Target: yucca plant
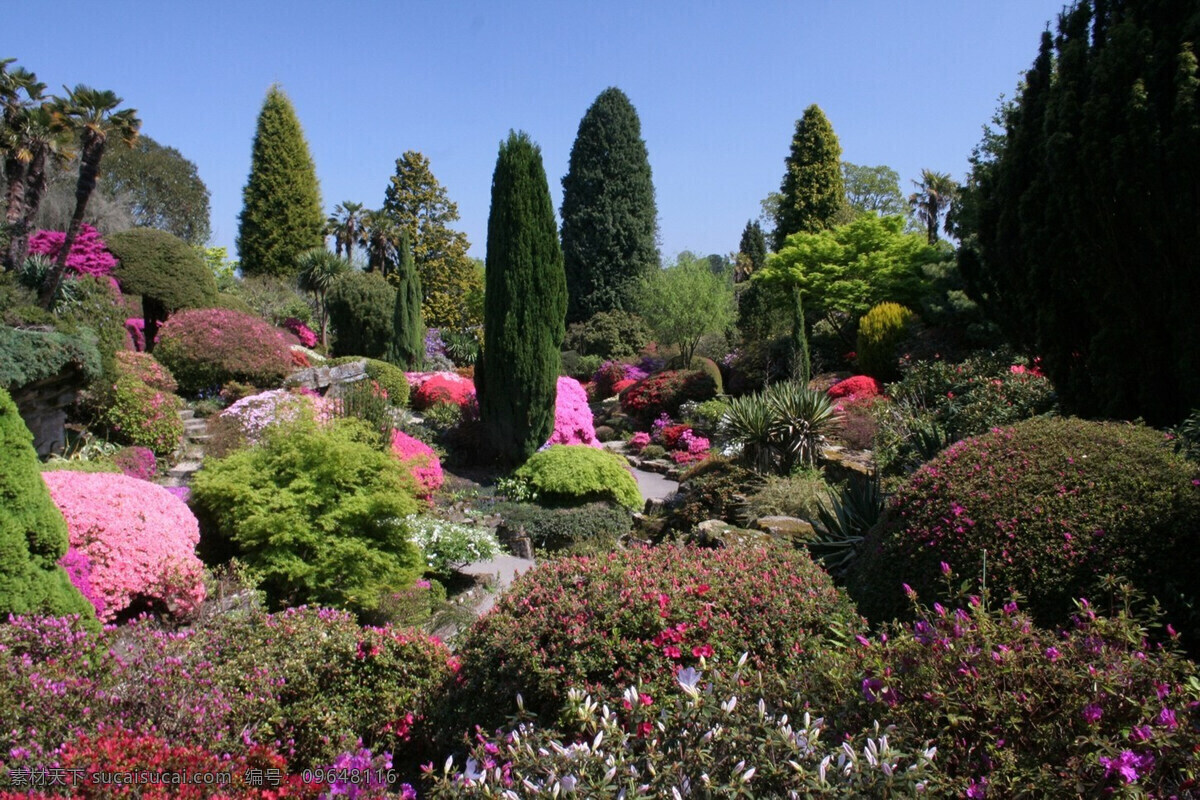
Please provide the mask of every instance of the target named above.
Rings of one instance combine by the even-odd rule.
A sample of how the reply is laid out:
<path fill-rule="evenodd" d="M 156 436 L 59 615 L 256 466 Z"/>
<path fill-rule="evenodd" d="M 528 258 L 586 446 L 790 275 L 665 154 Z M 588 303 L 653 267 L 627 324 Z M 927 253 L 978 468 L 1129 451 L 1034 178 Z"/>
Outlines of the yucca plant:
<path fill-rule="evenodd" d="M 772 431 L 774 419 L 772 407 L 762 394 L 730 399 L 726 413 L 721 417 L 720 428 L 723 436 L 732 444 L 741 446 L 741 460 L 757 472 L 767 472 L 773 470 L 778 459 Z"/>
<path fill-rule="evenodd" d="M 767 389 L 764 396 L 771 413 L 771 437 L 781 456 L 781 467 L 783 474 L 789 473 L 794 466 L 814 466 L 825 438 L 841 422 L 841 415 L 827 394 L 795 382 L 775 384 Z"/>
<path fill-rule="evenodd" d="M 818 508 L 818 518 L 820 525 L 817 538 L 808 544 L 811 554 L 832 574 L 844 571 L 853 559 L 866 534 L 878 521 L 884 509 L 885 499 L 877 473 L 873 473 L 869 481 L 852 481 L 828 501 L 820 500 Z"/>

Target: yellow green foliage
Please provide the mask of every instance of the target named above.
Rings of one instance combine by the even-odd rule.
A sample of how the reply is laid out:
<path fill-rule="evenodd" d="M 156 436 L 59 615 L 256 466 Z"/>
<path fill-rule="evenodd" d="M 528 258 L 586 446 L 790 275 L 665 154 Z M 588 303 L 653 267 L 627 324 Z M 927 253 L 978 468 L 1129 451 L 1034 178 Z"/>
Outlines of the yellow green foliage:
<path fill-rule="evenodd" d="M 860 321 L 857 344 L 858 365 L 863 373 L 884 380 L 895 377 L 897 366 L 897 348 L 903 339 L 908 327 L 915 319 L 915 314 L 910 310 L 896 303 L 886 302 L 874 306 Z"/>
<path fill-rule="evenodd" d="M 643 507 L 643 500 L 635 479 L 621 457 L 609 451 L 584 445 L 555 445 L 535 454 L 514 473 L 515 477 L 528 483 L 537 493 L 538 499 L 552 504 L 575 505 L 604 500 L 611 500 L 636 511 Z"/>

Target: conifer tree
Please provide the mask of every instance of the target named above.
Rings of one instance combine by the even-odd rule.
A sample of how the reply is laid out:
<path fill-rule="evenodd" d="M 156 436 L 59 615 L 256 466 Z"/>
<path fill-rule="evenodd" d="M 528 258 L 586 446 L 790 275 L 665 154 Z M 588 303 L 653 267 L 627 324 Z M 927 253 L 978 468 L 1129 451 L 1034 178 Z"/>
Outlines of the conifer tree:
<path fill-rule="evenodd" d="M 848 221 L 844 181 L 841 164 L 841 147 L 831 125 L 820 108 L 815 104 L 808 107 L 797 122 L 789 156 L 785 160 L 786 169 L 781 185 L 781 195 L 774 234 L 774 250 L 780 251 L 789 235 L 799 232 L 814 233 Z"/>
<path fill-rule="evenodd" d="M 766 263 L 767 249 L 764 234 L 758 221 L 748 221 L 744 229 L 740 240 L 735 278 L 735 282 L 740 282 L 746 279 L 752 274 L 759 271 Z"/>
<path fill-rule="evenodd" d="M 476 378 L 481 418 L 498 461 L 510 464 L 523 462 L 548 439 L 553 428 L 561 344 L 564 336 L 567 290 L 553 208 L 540 150 L 525 133 L 510 132 L 508 139 L 502 142 L 493 178 L 487 241 L 484 344 L 481 367 L 477 365 Z"/>
<path fill-rule="evenodd" d="M 244 206 L 239 218 L 238 249 L 243 275 L 294 276 L 298 271 L 296 257 L 304 251 L 324 245 L 325 218 L 322 209 L 315 167 L 291 102 L 278 86 L 271 86 L 258 119 L 252 153 L 251 170 L 244 191 Z"/>
<path fill-rule="evenodd" d="M 609 88 L 601 93 L 583 117 L 571 152 L 568 172 L 562 181 L 562 245 L 568 290 L 568 322 L 582 322 L 601 311 L 634 309 L 638 282 L 661 265 L 656 243 L 657 210 L 650 166 L 637 112 L 621 89 Z"/>
<path fill-rule="evenodd" d="M 393 316 L 393 336 L 389 352 L 389 361 L 407 371 L 414 371 L 420 368 L 424 355 L 424 329 L 421 306 L 422 294 L 420 278 L 417 272 L 409 239 L 406 233 L 401 238 L 399 248 L 399 261 L 396 272 L 396 299 Z"/>

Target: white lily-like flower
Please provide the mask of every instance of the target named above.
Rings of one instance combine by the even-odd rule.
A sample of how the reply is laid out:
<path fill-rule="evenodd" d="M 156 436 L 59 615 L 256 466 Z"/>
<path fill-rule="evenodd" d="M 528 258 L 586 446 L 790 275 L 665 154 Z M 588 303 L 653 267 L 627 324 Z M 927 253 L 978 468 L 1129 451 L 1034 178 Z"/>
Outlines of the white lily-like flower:
<path fill-rule="evenodd" d="M 736 707 L 738 700 L 736 695 L 732 696 L 726 701 L 721 704 L 721 709 L 727 713 L 732 713 Z"/>
<path fill-rule="evenodd" d="M 694 698 L 698 695 L 698 685 L 703 673 L 691 667 L 687 668 L 680 670 L 676 677 L 677 681 L 682 689 L 687 693 Z"/>
<path fill-rule="evenodd" d="M 468 758 L 466 764 L 464 775 L 465 779 L 469 783 L 486 779 L 486 773 L 482 772 L 478 769 L 479 765 L 477 761 L 473 758 Z"/>
<path fill-rule="evenodd" d="M 572 775 L 567 775 L 561 779 L 560 784 L 564 793 L 574 793 L 579 779 Z"/>

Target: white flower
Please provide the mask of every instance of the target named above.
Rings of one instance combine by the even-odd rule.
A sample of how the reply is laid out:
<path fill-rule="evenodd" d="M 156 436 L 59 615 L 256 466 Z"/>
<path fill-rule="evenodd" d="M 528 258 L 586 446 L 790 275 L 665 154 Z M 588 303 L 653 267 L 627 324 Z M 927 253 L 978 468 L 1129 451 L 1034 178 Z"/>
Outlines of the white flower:
<path fill-rule="evenodd" d="M 560 784 L 564 793 L 574 793 L 578 781 L 576 777 L 572 775 L 567 775 L 561 779 Z"/>
<path fill-rule="evenodd" d="M 681 688 L 694 698 L 698 693 L 697 685 L 703 674 L 691 667 L 687 668 L 680 670 L 676 677 Z"/>
<path fill-rule="evenodd" d="M 467 761 L 464 775 L 468 783 L 472 783 L 485 777 L 485 773 L 479 771 L 478 766 L 478 762 L 473 758 L 468 758 Z"/>

